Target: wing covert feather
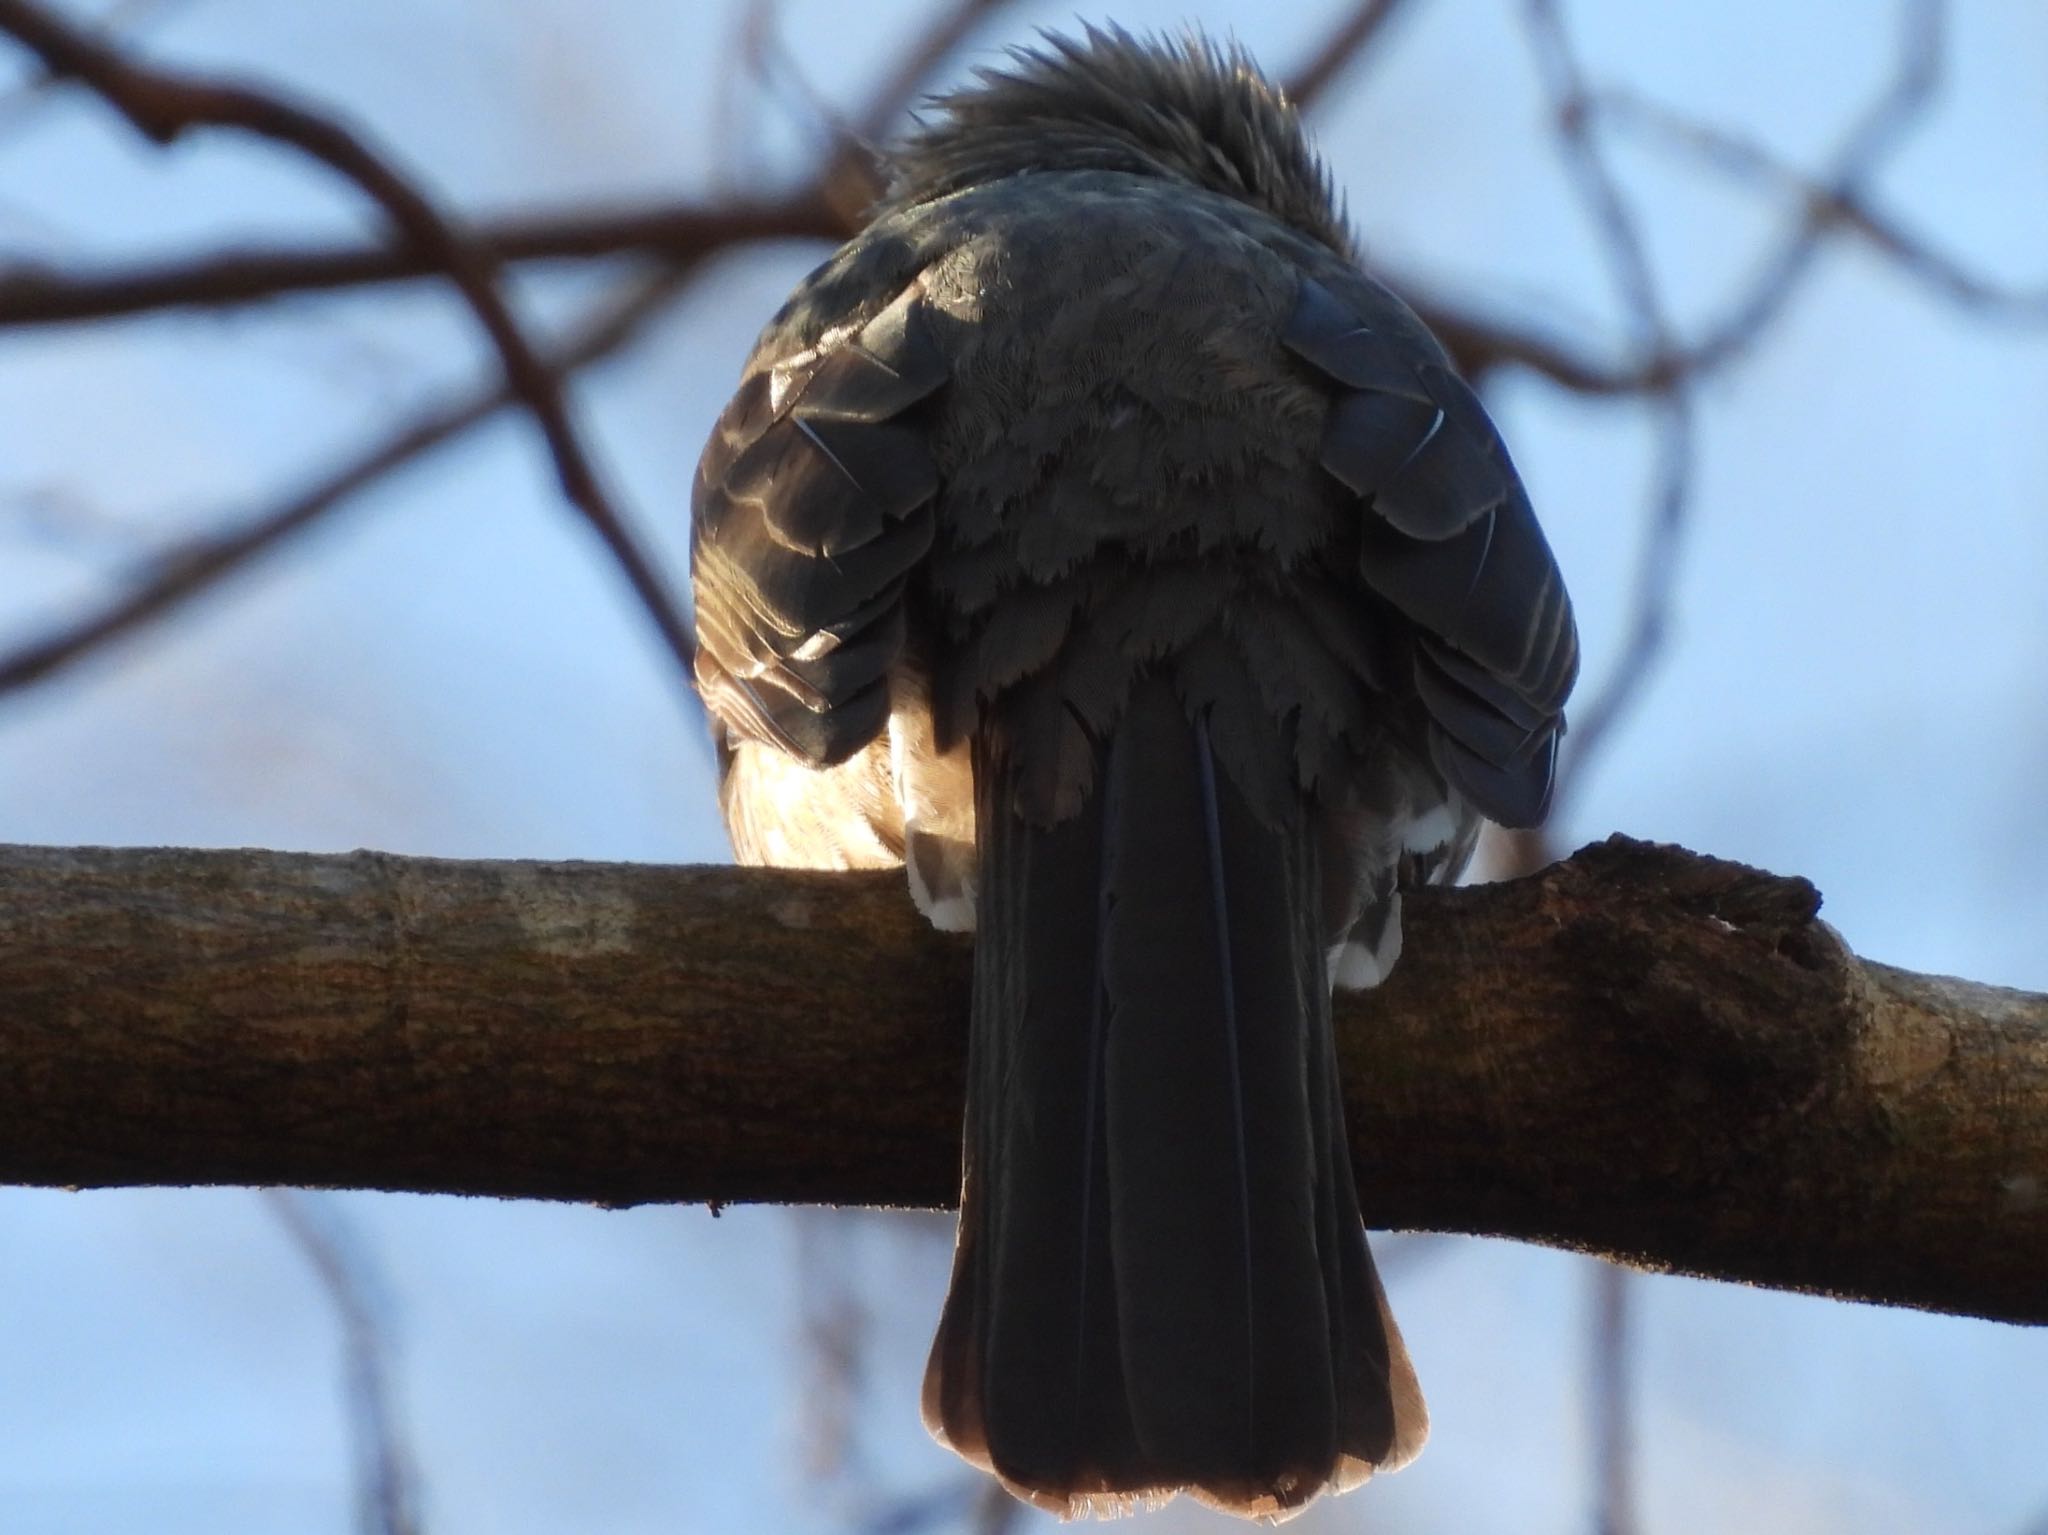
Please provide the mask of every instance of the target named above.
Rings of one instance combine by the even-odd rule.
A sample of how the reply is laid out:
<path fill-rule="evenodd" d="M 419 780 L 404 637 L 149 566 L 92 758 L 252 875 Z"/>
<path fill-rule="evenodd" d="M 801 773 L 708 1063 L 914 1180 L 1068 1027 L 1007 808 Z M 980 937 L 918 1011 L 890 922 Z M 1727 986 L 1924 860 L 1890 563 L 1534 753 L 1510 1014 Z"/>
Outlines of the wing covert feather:
<path fill-rule="evenodd" d="M 907 576 L 932 546 L 939 475 L 915 411 L 947 382 L 948 367 L 924 314 L 922 288 L 914 283 L 866 323 L 794 355 L 778 356 L 778 336 L 765 338 L 700 462 L 693 507 L 692 566 L 701 640 L 697 666 L 699 687 L 729 728 L 823 765 L 844 761 L 874 738 L 888 717 L 887 675 L 904 644 L 903 592 Z"/>
<path fill-rule="evenodd" d="M 1577 635 L 1561 576 L 1504 446 L 1471 388 L 1413 341 L 1414 321 L 1376 287 L 1342 297 L 1306 276 L 1282 339 L 1287 348 L 1321 374 L 1333 393 L 1320 452 L 1324 468 L 1360 498 L 1360 576 L 1372 593 L 1412 626 L 1410 687 L 1429 718 L 1430 752 L 1440 771 L 1490 817 L 1512 827 L 1536 823 L 1548 808 L 1565 699 L 1577 672 Z"/>

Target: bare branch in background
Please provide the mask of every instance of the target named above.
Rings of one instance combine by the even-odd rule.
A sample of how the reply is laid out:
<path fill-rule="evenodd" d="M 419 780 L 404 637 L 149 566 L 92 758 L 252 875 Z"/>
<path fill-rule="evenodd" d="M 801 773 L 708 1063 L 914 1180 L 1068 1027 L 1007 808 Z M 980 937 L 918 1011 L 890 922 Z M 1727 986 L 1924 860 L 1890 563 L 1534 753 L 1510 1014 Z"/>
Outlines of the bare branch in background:
<path fill-rule="evenodd" d="M 262 1191 L 267 1206 L 313 1269 L 340 1322 L 346 1362 L 349 1413 L 357 1460 L 358 1526 L 364 1535 L 419 1535 L 423 1527 L 413 1460 L 400 1427 L 391 1380 L 391 1347 L 377 1304 L 381 1288 L 363 1243 L 332 1202 L 306 1192 L 275 1188 Z"/>
<path fill-rule="evenodd" d="M 0 272 L 0 327 L 37 325 L 241 305 L 278 297 L 432 278 L 437 272 L 425 254 L 415 249 L 353 245 L 309 250 L 230 250 L 190 260 L 173 260 L 89 275 L 19 266 Z M 817 198 L 807 196 L 773 201 L 682 205 L 533 217 L 479 226 L 477 236 L 508 261 L 595 260 L 631 255 L 691 263 L 724 249 L 777 239 L 825 240 L 842 237 L 847 227 Z"/>
<path fill-rule="evenodd" d="M 204 535 L 167 553 L 154 578 L 100 610 L 0 658 L 0 693 L 36 682 L 119 636 L 197 596 L 389 475 L 516 403 L 546 422 L 563 484 L 621 563 L 688 678 L 689 636 L 654 567 L 610 511 L 566 416 L 560 388 L 563 376 L 625 343 L 693 278 L 703 257 L 736 243 L 765 238 L 836 238 L 852 227 L 835 206 L 865 172 L 861 158 L 845 147 L 827 155 L 810 189 L 780 203 L 536 221 L 525 228 L 467 236 L 344 130 L 285 102 L 242 88 L 147 73 L 21 0 L 0 0 L 0 28 L 44 55 L 52 70 L 82 77 L 150 136 L 166 140 L 190 126 L 222 123 L 282 137 L 347 173 L 392 209 L 410 243 L 321 253 L 249 252 L 85 282 L 38 270 L 0 273 L 0 326 L 238 302 L 268 295 L 407 278 L 452 277 L 499 344 L 505 382 L 431 409 L 281 504 L 223 533 Z M 567 344 L 542 356 L 514 322 L 495 286 L 499 260 L 524 256 L 602 256 L 636 251 L 660 254 L 680 265 L 653 278 Z M 1006 0 L 963 0 L 940 14 L 870 101 L 861 121 L 886 125 L 902 112 L 924 78 L 979 21 L 1001 9 Z M 596 516 L 578 493 L 598 495 Z"/>
<path fill-rule="evenodd" d="M 818 194 L 840 224 L 842 235 L 858 227 L 867 208 L 881 195 L 887 180 L 879 145 L 892 132 L 934 74 L 967 42 L 977 28 L 1012 6 L 1014 0 L 945 0 L 875 90 L 817 179 Z"/>
<path fill-rule="evenodd" d="M 1028 1505 L 1007 1492 L 999 1482 L 972 1469 L 966 1468 L 935 1486 L 886 1500 L 878 1508 L 853 1522 L 860 1535 L 923 1535 L 934 1530 L 963 1528 L 973 1535 L 1005 1535 Z"/>
<path fill-rule="evenodd" d="M 517 402 L 510 381 L 501 379 L 428 409 L 403 426 L 373 441 L 332 471 L 270 508 L 245 519 L 219 518 L 221 530 L 179 543 L 161 558 L 153 575 L 106 605 L 0 657 L 0 694 L 44 681 L 113 640 L 170 613 L 313 526 L 389 476 L 449 444 Z M 628 286 L 621 296 L 559 347 L 548 350 L 546 365 L 560 377 L 603 358 L 641 334 L 648 323 L 679 296 L 692 274 L 687 267 L 663 271 Z"/>
<path fill-rule="evenodd" d="M 1781 158 L 1758 141 L 1735 130 L 1694 120 L 1623 87 L 1604 87 L 1589 102 L 1594 115 L 1626 131 L 1635 132 L 1732 179 L 1790 199 L 1802 214 L 1795 240 L 1806 240 L 1819 233 L 1841 233 L 1863 241 L 1911 278 L 1962 309 L 2023 323 L 2048 321 L 2048 283 L 2014 288 L 1970 269 L 1965 262 L 1872 204 L 1869 193 L 1852 182 L 1818 180 Z M 1930 45 L 1933 32 L 1915 17 L 1900 47 L 1902 76 L 1917 66 L 1912 51 Z"/>
<path fill-rule="evenodd" d="M 1557 0 L 1528 0 L 1529 26 L 1561 153 L 1599 235 L 1629 315 L 1639 368 L 1672 354 L 1676 345 L 1640 225 L 1593 135 L 1589 90 Z M 1565 784 L 1567 792 L 1603 739 L 1637 696 L 1663 650 L 1689 502 L 1694 452 L 1694 416 L 1688 372 L 1679 372 L 1655 395 L 1659 424 L 1654 486 L 1636 578 L 1636 590 L 1620 660 L 1603 689 L 1574 713 L 1574 746 Z"/>
<path fill-rule="evenodd" d="M 661 575 L 622 522 L 573 424 L 559 378 L 543 364 L 500 290 L 498 258 L 487 245 L 473 240 L 411 180 L 339 122 L 271 93 L 234 83 L 145 67 L 27 0 L 0 0 L 0 29 L 39 57 L 53 75 L 78 80 L 123 115 L 140 134 L 165 147 L 192 131 L 217 128 L 238 131 L 289 146 L 343 176 L 379 207 L 402 242 L 415 249 L 460 292 L 500 359 L 510 391 L 542 430 L 564 494 L 597 532 L 688 678 L 693 674 L 694 645 L 688 625 Z"/>
<path fill-rule="evenodd" d="M 1465 372 L 1477 377 L 1502 367 L 1523 368 L 1578 394 L 1621 397 L 1665 394 L 1679 377 L 1697 382 L 1745 357 L 1767 324 L 1798 291 L 1816 246 L 1832 232 L 1884 227 L 1874 218 L 1844 218 L 1829 210 L 1861 207 L 1859 188 L 1915 99 L 1921 66 L 1907 59 L 1898 82 L 1866 116 L 1831 180 L 1805 199 L 1808 214 L 1727 319 L 1697 341 L 1619 364 L 1591 349 L 1464 306 L 1399 273 L 1382 273 L 1444 339 Z M 878 186 L 871 157 L 860 146 L 884 135 L 946 52 L 1003 7 L 994 0 L 957 0 L 938 16 L 854 124 L 859 142 L 846 145 L 806 191 L 778 199 L 528 215 L 479 223 L 471 233 L 507 261 L 587 260 L 630 254 L 686 260 L 759 239 L 840 239 Z M 95 318 L 247 303 L 288 294 L 421 279 L 435 272 L 416 250 L 358 246 L 302 250 L 242 250 L 87 274 L 20 268 L 0 274 L 0 326 L 75 322 Z M 1971 288 L 1903 237 L 1878 244 L 1943 292 Z M 1917 51 L 1934 35 L 1925 0 L 1910 13 L 1905 48 Z M 1322 54 L 1339 55 L 1370 7 L 1363 7 L 1335 32 Z M 2026 295 L 2008 306 L 2031 315 Z M 1385 34 L 1366 28 L 1360 44 Z"/>
<path fill-rule="evenodd" d="M 957 1526 L 974 1511 L 980 1498 L 991 1484 L 989 1478 L 964 1469 L 939 1484 L 913 1493 L 896 1495 L 853 1523 L 860 1535 L 924 1535 L 927 1530 Z"/>
<path fill-rule="evenodd" d="M 1938 79 L 1946 24 L 1945 0 L 1901 0 L 1900 30 L 1892 78 L 1851 129 L 1827 173 L 1816 182 L 1820 195 L 1808 198 L 1801 217 L 1763 267 L 1747 293 L 1689 354 L 1693 366 L 1712 367 L 1723 357 L 1747 351 L 1785 309 L 1833 232 L 1844 225 L 1829 209 L 1862 204 L 1868 185 L 1912 128 L 1925 117 Z"/>
<path fill-rule="evenodd" d="M 799 1397 L 805 1470 L 814 1479 L 831 1480 L 859 1473 L 858 1431 L 866 1379 L 866 1352 L 871 1316 L 858 1291 L 856 1273 L 851 1260 L 853 1211 L 803 1208 L 790 1212 L 796 1243 L 796 1270 L 807 1378 Z"/>
<path fill-rule="evenodd" d="M 32 121 L 35 112 L 53 97 L 52 89 L 62 78 L 45 66 L 16 86 L 0 94 L 0 135 L 17 131 Z M 100 17 L 99 28 L 103 34 L 130 37 L 180 4 L 182 0 L 121 0 Z"/>
<path fill-rule="evenodd" d="M 1007 1535 L 1027 1506 L 990 1477 L 976 1478 L 981 1483 L 975 1503 L 972 1527 L 975 1535 Z"/>
<path fill-rule="evenodd" d="M 897 119 L 912 107 L 932 76 L 969 40 L 976 30 L 1012 6 L 1014 0 L 944 0 L 913 44 L 901 52 L 894 67 L 873 92 L 867 109 L 854 121 L 856 139 L 871 146 L 893 132 Z"/>
<path fill-rule="evenodd" d="M 739 68 L 726 72 L 722 87 L 729 90 L 741 81 L 778 99 L 785 113 L 824 145 L 827 154 L 836 154 L 856 135 L 790 51 L 780 32 L 780 0 L 750 0 L 743 13 L 736 52 Z M 750 103 L 756 92 L 747 92 Z"/>
<path fill-rule="evenodd" d="M 1593 1454 L 1593 1482 L 1596 1496 L 1595 1535 L 1641 1535 L 1636 1485 L 1633 1314 L 1633 1276 L 1627 1270 L 1610 1263 L 1599 1263 L 1592 1267 L 1589 1389 Z"/>
<path fill-rule="evenodd" d="M 1286 83 L 1287 95 L 1305 111 L 1327 96 L 1333 86 L 1371 53 L 1388 23 L 1401 11 L 1408 0 L 1361 0 L 1338 23 L 1304 65 Z"/>
<path fill-rule="evenodd" d="M 1916 100 L 1924 68 L 1917 55 L 1936 37 L 1931 0 L 1920 0 L 1910 11 L 1900 78 L 1865 117 L 1830 182 L 1811 186 L 1806 218 L 1728 319 L 1699 342 L 1653 358 L 1618 365 L 1532 330 L 1467 310 L 1430 292 L 1427 284 L 1394 279 L 1472 373 L 1506 365 L 1527 368 L 1572 391 L 1595 395 L 1657 394 L 1678 375 L 1704 377 L 1744 355 L 1759 326 L 1795 293 L 1807 262 L 1793 256 L 1833 230 L 1860 231 L 1918 275 L 1961 298 L 1981 286 L 1981 301 L 2032 313 L 2032 295 L 2004 295 L 1959 275 L 1902 234 L 1875 235 L 1889 227 L 1860 201 L 1860 185 Z M 185 307 L 245 303 L 283 294 L 422 278 L 433 270 L 415 251 L 351 246 L 341 249 L 233 251 L 155 266 L 85 275 L 18 269 L 0 275 L 0 325 L 50 323 Z M 798 196 L 755 203 L 675 204 L 636 209 L 529 216 L 477 224 L 471 233 L 507 261 L 584 259 L 633 254 L 687 258 L 757 239 L 839 237 L 850 214 L 829 200 Z M 861 141 L 884 136 L 938 60 L 1002 7 L 996 0 L 958 0 L 940 14 L 854 125 Z M 1380 35 L 1360 19 L 1378 8 L 1367 5 L 1338 28 L 1321 54 L 1338 56 L 1360 27 L 1361 44 Z M 1601 91 L 1591 99 L 1595 113 L 1612 107 L 1612 93 Z"/>

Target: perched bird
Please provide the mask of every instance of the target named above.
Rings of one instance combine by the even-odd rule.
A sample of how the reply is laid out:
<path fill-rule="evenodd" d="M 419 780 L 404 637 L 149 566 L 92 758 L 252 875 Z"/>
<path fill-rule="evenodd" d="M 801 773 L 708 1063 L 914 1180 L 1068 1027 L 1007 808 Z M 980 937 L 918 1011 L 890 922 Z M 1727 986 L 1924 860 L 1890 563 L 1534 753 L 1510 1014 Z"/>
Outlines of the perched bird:
<path fill-rule="evenodd" d="M 891 187 L 864 230 L 809 276 L 767 326 L 701 460 L 693 506 L 699 684 L 719 738 L 724 818 L 743 862 L 837 868 L 904 863 L 915 901 L 938 927 L 976 930 L 961 1214 L 953 1277 L 924 1384 L 925 1421 L 942 1441 L 1032 1502 L 1065 1514 L 1104 1513 L 1185 1491 L 1230 1512 L 1274 1519 L 1412 1458 L 1425 1435 L 1425 1407 L 1364 1241 L 1335 1065 L 1330 987 L 1374 985 L 1397 958 L 1402 889 L 1456 876 L 1485 817 L 1523 827 L 1544 816 L 1578 650 L 1567 593 L 1499 435 L 1441 347 L 1405 305 L 1363 273 L 1327 178 L 1287 100 L 1236 50 L 1094 30 L 1026 51 L 945 99 L 893 157 Z"/>

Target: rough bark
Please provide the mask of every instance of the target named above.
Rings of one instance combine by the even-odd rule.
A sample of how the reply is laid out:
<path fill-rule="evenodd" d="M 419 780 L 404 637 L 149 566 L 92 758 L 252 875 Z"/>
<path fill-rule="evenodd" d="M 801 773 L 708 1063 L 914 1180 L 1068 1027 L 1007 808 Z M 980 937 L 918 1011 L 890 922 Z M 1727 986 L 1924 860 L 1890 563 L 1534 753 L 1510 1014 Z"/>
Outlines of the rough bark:
<path fill-rule="evenodd" d="M 954 1189 L 969 945 L 925 928 L 894 876 L 231 851 L 0 848 L 0 1181 L 61 1186 L 276 1183 L 571 1199 L 946 1204 Z M 2048 999 L 1861 961 L 1815 915 L 1820 898 L 1806 882 L 1617 837 L 1529 879 L 1412 899 L 1405 958 L 1379 993 L 1339 1000 L 1354 1155 L 1372 1224 L 1505 1235 L 1605 1253 L 1642 1266 L 2019 1321 L 2048 1321 Z"/>

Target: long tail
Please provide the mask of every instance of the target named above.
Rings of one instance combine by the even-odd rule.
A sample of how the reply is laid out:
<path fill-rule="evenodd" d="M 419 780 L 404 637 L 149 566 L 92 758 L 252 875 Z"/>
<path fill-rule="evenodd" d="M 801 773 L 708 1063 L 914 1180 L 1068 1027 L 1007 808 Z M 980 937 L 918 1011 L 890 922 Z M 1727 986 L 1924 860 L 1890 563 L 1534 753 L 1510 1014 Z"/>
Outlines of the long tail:
<path fill-rule="evenodd" d="M 936 1436 L 1034 1502 L 1064 1514 L 1105 1513 L 1186 1490 L 1230 1512 L 1274 1518 L 1413 1456 L 1425 1429 L 1421 1399 L 1363 1239 L 1343 1125 L 1323 957 L 1317 857 L 1305 804 L 1276 824 L 1260 819 L 1215 761 L 1205 722 L 1191 719 L 1167 682 L 1141 681 L 1101 763 L 1091 801 L 1051 828 L 1018 816 L 1014 759 L 995 728 L 976 741 L 980 887 L 961 1220 L 952 1284 L 924 1383 L 924 1417 Z"/>

